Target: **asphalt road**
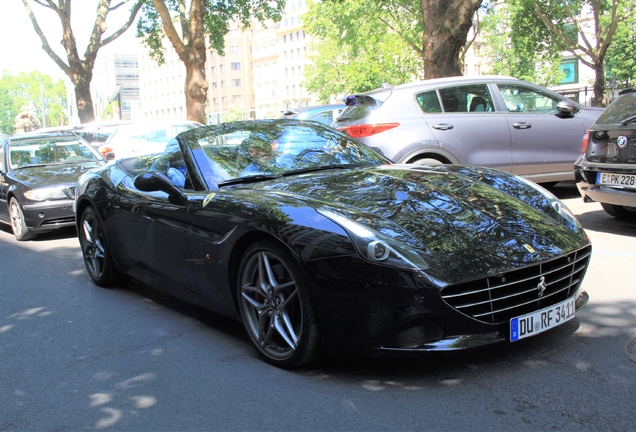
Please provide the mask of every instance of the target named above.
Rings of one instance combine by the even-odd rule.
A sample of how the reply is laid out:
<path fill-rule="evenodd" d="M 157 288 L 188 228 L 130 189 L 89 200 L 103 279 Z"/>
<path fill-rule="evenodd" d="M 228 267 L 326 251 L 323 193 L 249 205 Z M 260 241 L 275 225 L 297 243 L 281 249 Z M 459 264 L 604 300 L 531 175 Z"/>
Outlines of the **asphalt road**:
<path fill-rule="evenodd" d="M 77 240 L 71 229 L 30 242 L 17 243 L 7 227 L 0 227 L 0 431 L 137 430 L 157 431 L 188 430 L 313 430 L 574 431 L 631 431 L 635 428 L 636 384 L 636 363 L 629 359 L 624 348 L 636 335 L 636 299 L 634 281 L 636 274 L 636 224 L 618 221 L 605 214 L 597 203 L 584 204 L 570 183 L 553 188 L 580 219 L 594 245 L 593 257 L 584 284 L 592 300 L 571 322 L 533 338 L 472 353 L 446 357 L 330 360 L 296 371 L 283 371 L 259 361 L 241 326 L 135 283 L 117 289 L 101 289 L 92 284 L 85 270 Z"/>

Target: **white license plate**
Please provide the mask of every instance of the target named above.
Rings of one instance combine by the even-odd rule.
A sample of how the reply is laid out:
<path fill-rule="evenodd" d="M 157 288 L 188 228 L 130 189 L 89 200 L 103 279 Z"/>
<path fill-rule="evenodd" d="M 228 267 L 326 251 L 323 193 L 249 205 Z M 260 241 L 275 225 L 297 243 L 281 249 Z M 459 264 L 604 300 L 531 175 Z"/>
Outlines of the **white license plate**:
<path fill-rule="evenodd" d="M 636 175 L 622 174 L 600 172 L 598 174 L 597 184 L 601 184 L 615 186 L 620 186 L 628 188 L 636 188 Z"/>
<path fill-rule="evenodd" d="M 563 302 L 529 314 L 510 319 L 510 341 L 513 342 L 528 337 L 533 336 L 562 324 L 567 321 L 572 320 L 575 316 L 575 300 L 572 298 Z"/>

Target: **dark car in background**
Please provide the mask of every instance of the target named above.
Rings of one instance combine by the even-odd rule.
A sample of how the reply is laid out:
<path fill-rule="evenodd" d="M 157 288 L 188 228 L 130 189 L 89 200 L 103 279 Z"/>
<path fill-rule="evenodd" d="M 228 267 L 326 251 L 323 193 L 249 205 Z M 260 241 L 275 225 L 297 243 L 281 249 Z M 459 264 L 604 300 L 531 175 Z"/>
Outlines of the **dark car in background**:
<path fill-rule="evenodd" d="M 578 189 L 586 202 L 594 201 L 599 202 L 607 213 L 617 218 L 630 219 L 636 220 L 636 89 L 629 89 L 619 96 L 604 112 L 597 121 L 586 133 L 583 139 L 580 156 L 575 163 L 575 176 Z"/>
<path fill-rule="evenodd" d="M 331 125 L 345 107 L 345 104 L 328 104 L 330 105 L 312 106 L 292 109 L 284 112 L 282 118 L 302 120 L 310 120 L 319 122 L 327 125 Z"/>
<path fill-rule="evenodd" d="M 588 301 L 581 284 L 592 253 L 586 233 L 565 205 L 549 192 L 522 178 L 488 168 L 456 165 L 395 165 L 368 147 L 334 129 L 315 122 L 279 119 L 227 123 L 185 131 L 162 153 L 119 160 L 83 175 L 78 181 L 77 230 L 87 272 L 98 286 L 116 286 L 131 277 L 242 323 L 256 349 L 267 362 L 282 367 L 296 367 L 316 360 L 323 354 L 408 354 L 455 351 L 523 340 L 575 318 L 575 311 Z"/>
<path fill-rule="evenodd" d="M 389 86 L 369 92 L 351 95 L 345 98 L 347 106 L 332 125 L 364 143 L 379 150 L 387 157 L 397 163 L 425 163 L 465 164 L 490 167 L 522 176 L 538 183 L 550 183 L 574 179 L 572 165 L 579 155 L 580 138 L 602 112 L 601 108 L 587 107 L 542 87 L 513 78 L 497 76 L 457 77 L 428 80 L 393 87 Z"/>
<path fill-rule="evenodd" d="M 30 240 L 40 233 L 67 226 L 73 226 L 75 218 L 74 205 L 77 179 L 86 171 L 104 164 L 105 160 L 97 150 L 83 139 L 71 132 L 57 132 L 43 133 L 37 132 L 0 137 L 0 222 L 10 224 L 16 239 L 20 241 Z"/>

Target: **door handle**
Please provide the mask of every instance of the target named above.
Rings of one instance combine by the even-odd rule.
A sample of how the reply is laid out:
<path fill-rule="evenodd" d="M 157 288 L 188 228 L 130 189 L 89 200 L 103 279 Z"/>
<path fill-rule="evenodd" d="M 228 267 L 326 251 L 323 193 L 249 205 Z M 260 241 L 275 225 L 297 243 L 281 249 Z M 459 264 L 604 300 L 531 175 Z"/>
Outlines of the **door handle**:
<path fill-rule="evenodd" d="M 451 124 L 443 123 L 439 124 L 432 125 L 433 128 L 439 130 L 449 130 L 454 128 L 455 127 Z"/>
<path fill-rule="evenodd" d="M 532 127 L 533 126 L 529 123 L 525 122 L 516 122 L 518 123 L 513 123 L 513 127 L 517 129 L 528 129 Z"/>

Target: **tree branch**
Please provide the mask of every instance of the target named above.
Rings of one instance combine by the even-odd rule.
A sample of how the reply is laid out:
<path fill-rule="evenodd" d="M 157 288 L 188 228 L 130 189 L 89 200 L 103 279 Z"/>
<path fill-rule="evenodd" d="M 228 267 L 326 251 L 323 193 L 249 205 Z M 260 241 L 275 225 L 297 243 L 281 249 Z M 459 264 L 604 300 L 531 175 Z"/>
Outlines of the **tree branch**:
<path fill-rule="evenodd" d="M 71 77 L 71 69 L 51 48 L 46 37 L 42 31 L 39 25 L 27 0 L 22 0 L 28 15 L 36 33 L 39 37 L 42 43 L 42 48 L 49 56 L 60 68 L 67 76 Z M 42 5 L 46 7 L 50 7 L 49 6 L 42 4 Z M 41 4 L 37 0 L 36 3 Z"/>
<path fill-rule="evenodd" d="M 183 62 L 185 59 L 185 55 L 186 47 L 181 39 L 172 22 L 169 11 L 166 6 L 163 0 L 152 0 L 153 4 L 160 16 L 163 28 L 166 35 L 173 46 L 179 57 Z"/>
<path fill-rule="evenodd" d="M 102 40 L 102 46 L 106 45 L 116 39 L 124 33 L 134 22 L 137 15 L 143 4 L 143 0 L 138 0 L 138 1 L 131 10 L 130 16 L 127 22 L 118 30 L 104 39 Z"/>

